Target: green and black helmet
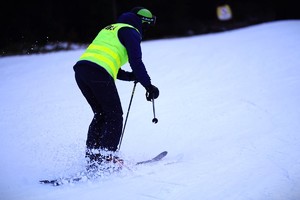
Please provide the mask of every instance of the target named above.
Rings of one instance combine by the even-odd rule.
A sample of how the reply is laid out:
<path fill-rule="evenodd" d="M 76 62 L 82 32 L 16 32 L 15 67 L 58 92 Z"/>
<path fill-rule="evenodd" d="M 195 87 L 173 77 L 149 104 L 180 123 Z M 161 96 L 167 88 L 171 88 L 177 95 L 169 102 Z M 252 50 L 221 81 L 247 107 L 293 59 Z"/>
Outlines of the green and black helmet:
<path fill-rule="evenodd" d="M 130 11 L 134 13 L 142 19 L 142 23 L 144 24 L 145 23 L 149 25 L 154 26 L 156 22 L 156 16 L 155 16 L 147 9 L 143 7 L 136 7 L 134 8 Z"/>

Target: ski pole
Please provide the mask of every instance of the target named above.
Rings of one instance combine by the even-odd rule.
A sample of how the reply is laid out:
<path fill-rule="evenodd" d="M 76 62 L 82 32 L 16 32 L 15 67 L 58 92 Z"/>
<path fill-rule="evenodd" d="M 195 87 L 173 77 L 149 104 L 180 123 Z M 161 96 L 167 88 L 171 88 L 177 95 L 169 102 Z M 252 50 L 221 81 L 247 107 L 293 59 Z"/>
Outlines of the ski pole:
<path fill-rule="evenodd" d="M 153 117 L 152 122 L 156 124 L 158 121 L 158 120 L 155 115 L 155 111 L 154 98 L 152 98 L 153 111 L 154 119 Z"/>
<path fill-rule="evenodd" d="M 125 129 L 127 122 L 129 114 L 130 109 L 132 102 L 136 86 L 137 82 L 136 80 L 134 83 L 133 90 L 131 96 L 130 102 L 128 108 L 125 121 L 124 125 L 120 139 L 118 150 L 120 150 L 121 145 L 123 137 L 125 130 Z"/>

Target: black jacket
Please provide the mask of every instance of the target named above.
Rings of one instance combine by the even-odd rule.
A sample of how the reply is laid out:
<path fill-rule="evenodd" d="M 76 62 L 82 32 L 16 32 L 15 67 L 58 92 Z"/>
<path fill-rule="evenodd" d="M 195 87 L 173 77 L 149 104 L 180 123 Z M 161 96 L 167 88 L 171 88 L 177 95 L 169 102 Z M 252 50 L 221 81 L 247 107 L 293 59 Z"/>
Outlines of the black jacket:
<path fill-rule="evenodd" d="M 142 39 L 143 30 L 142 29 L 142 21 L 136 14 L 129 12 L 125 12 L 127 13 L 124 13 L 118 18 L 117 23 L 125 23 L 131 25 L 136 28 L 136 29 L 130 28 L 128 27 L 124 27 L 119 30 L 118 35 L 120 41 L 125 47 L 127 51 L 129 63 L 136 78 L 142 85 L 146 88 L 151 85 L 151 81 L 144 64 L 142 60 L 142 53 L 140 44 Z M 126 72 L 121 69 L 120 70 L 118 74 L 118 79 L 127 79 L 123 77 L 127 76 L 125 75 Z M 139 31 L 138 33 L 137 29 L 136 31 L 137 28 Z"/>

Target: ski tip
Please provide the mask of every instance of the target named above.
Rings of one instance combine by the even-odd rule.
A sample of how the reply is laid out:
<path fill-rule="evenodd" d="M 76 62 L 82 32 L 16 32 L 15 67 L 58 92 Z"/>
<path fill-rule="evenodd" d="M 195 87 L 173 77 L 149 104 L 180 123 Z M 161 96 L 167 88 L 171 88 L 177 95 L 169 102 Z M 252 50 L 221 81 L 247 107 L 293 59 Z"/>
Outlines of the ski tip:
<path fill-rule="evenodd" d="M 52 182 L 48 180 L 47 180 L 40 180 L 39 183 L 43 184 L 47 184 Z"/>
<path fill-rule="evenodd" d="M 166 151 L 162 151 L 164 152 L 159 153 L 157 156 L 152 159 L 153 160 L 160 160 L 166 156 L 168 152 Z"/>
<path fill-rule="evenodd" d="M 168 153 L 167 151 L 164 151 L 162 152 L 152 159 L 153 160 L 155 161 L 156 159 L 157 161 L 160 160 L 165 157 Z"/>
<path fill-rule="evenodd" d="M 168 151 L 162 151 L 164 152 L 160 153 L 160 155 L 165 156 L 168 154 Z"/>
<path fill-rule="evenodd" d="M 136 165 L 139 165 L 144 164 L 151 163 L 159 161 L 165 157 L 168 153 L 167 151 L 164 151 L 160 153 L 156 156 L 151 159 L 139 162 L 136 163 Z"/>
<path fill-rule="evenodd" d="M 56 186 L 62 185 L 56 180 L 40 180 L 39 182 L 40 184 L 44 184 Z"/>

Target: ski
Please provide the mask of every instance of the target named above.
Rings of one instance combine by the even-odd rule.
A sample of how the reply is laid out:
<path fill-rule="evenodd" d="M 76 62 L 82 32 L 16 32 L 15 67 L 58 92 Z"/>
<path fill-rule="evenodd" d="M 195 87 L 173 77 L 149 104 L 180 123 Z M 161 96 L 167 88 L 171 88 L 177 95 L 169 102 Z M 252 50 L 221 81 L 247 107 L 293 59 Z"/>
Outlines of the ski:
<path fill-rule="evenodd" d="M 166 151 L 164 151 L 162 152 L 153 158 L 148 160 L 137 162 L 136 165 L 146 164 L 155 162 L 159 161 L 164 158 L 167 154 L 168 152 Z"/>
<path fill-rule="evenodd" d="M 93 174 L 90 172 L 85 171 L 76 176 L 71 177 L 46 180 L 42 180 L 38 181 L 42 184 L 46 184 L 48 185 L 59 186 L 65 184 L 70 184 L 82 181 L 84 180 L 97 178 L 97 176 L 101 177 L 101 175 Z M 137 162 L 136 161 L 135 165 L 141 165 L 148 164 L 152 163 L 157 162 L 163 159 L 168 153 L 167 151 L 164 151 L 159 154 L 151 159 L 146 160 Z M 123 165 L 127 168 L 129 168 L 125 166 L 127 165 Z"/>
<path fill-rule="evenodd" d="M 72 177 L 68 178 L 62 178 L 50 180 L 40 180 L 39 182 L 42 184 L 47 184 L 55 186 L 59 186 L 65 184 L 69 184 L 78 182 L 84 178 L 82 177 L 77 177 L 75 178 Z"/>
<path fill-rule="evenodd" d="M 38 181 L 42 184 L 46 184 L 49 185 L 58 186 L 66 184 L 70 184 L 78 182 L 85 180 L 96 178 L 97 176 L 100 177 L 100 175 L 95 172 L 95 173 L 90 172 L 85 170 L 85 171 L 80 172 L 75 175 L 68 177 L 63 177 L 55 179 L 42 180 Z"/>

